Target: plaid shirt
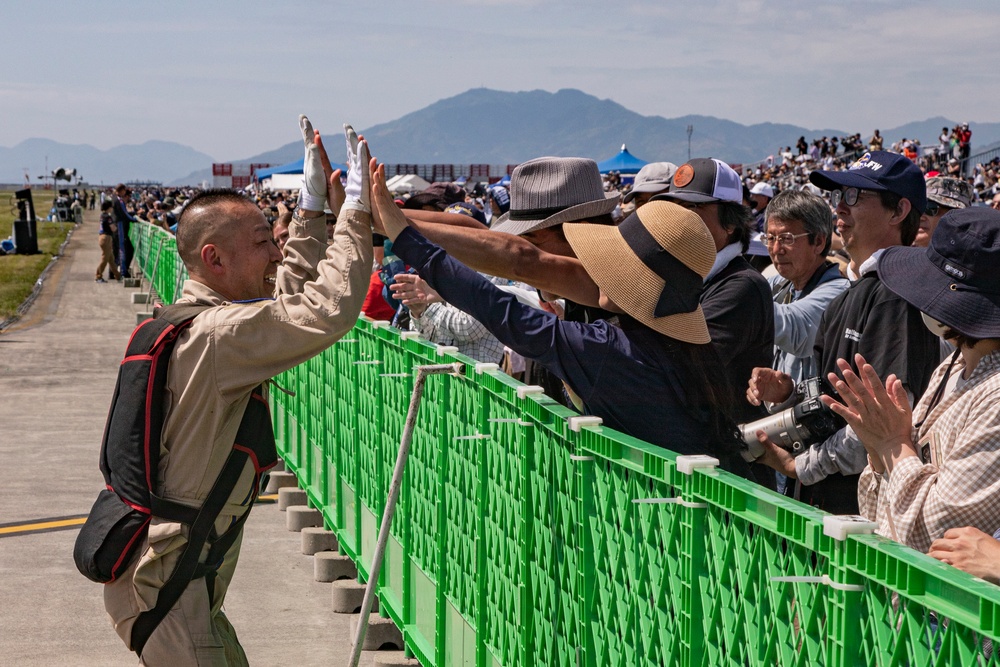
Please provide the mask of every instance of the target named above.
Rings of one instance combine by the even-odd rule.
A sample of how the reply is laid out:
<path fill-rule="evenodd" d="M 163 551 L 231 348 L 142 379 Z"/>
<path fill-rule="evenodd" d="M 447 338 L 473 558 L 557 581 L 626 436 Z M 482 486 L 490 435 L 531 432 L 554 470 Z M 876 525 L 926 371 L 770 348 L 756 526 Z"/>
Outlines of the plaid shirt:
<path fill-rule="evenodd" d="M 931 409 L 929 404 L 948 367 L 947 361 L 934 372 L 926 391 L 914 411 L 914 424 L 924 420 L 914 435 L 914 443 L 921 443 L 930 435 L 936 436 L 938 447 L 938 465 L 924 464 L 919 457 L 907 457 L 898 463 L 889 477 L 876 474 L 867 466 L 859 480 L 859 505 L 862 514 L 877 521 L 877 533 L 897 540 L 924 553 L 932 542 L 952 527 L 972 526 L 992 535 L 1000 526 L 1000 351 L 994 351 L 981 359 L 968 380 L 946 395 Z M 959 356 L 951 373 L 961 373 L 966 366 Z"/>
<path fill-rule="evenodd" d="M 443 303 L 433 303 L 428 306 L 420 317 L 414 317 L 411 310 L 410 327 L 432 342 L 443 345 L 455 345 L 460 353 L 482 362 L 499 363 L 503 358 L 504 346 L 482 324 L 470 315 L 449 304 Z"/>

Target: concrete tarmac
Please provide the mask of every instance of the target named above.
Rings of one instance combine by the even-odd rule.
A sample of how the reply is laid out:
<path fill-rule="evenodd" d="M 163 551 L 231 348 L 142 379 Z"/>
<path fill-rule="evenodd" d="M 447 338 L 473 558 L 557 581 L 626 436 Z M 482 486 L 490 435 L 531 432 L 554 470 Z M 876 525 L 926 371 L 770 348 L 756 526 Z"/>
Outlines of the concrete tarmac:
<path fill-rule="evenodd" d="M 98 468 L 100 444 L 118 367 L 138 313 L 148 306 L 131 304 L 131 294 L 141 290 L 123 288 L 121 282 L 96 283 L 93 276 L 99 260 L 97 212 L 87 211 L 84 222 L 73 230 L 63 253 L 47 274 L 39 296 L 24 317 L 0 333 L 0 531 L 0 664 L 27 667 L 57 665 L 93 666 L 134 665 L 139 661 L 116 636 L 103 606 L 102 587 L 82 577 L 71 559 L 77 526 L 45 532 L 4 534 L 4 525 L 86 515 L 104 482 Z M 346 665 L 351 649 L 350 616 L 331 611 L 330 584 L 313 581 L 313 557 L 301 555 L 301 535 L 285 529 L 285 514 L 273 503 L 256 506 L 248 521 L 238 568 L 224 607 L 240 638 L 251 665 Z M 361 665 L 374 665 L 374 652 L 363 652 Z"/>

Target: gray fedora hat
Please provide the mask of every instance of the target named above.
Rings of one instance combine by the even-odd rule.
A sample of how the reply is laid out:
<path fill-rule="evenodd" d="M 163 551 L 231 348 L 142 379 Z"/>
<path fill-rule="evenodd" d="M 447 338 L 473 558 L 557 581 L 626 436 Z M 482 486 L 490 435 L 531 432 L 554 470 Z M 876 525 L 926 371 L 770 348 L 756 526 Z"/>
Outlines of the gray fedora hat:
<path fill-rule="evenodd" d="M 511 202 L 509 211 L 497 219 L 490 229 L 516 235 L 520 235 L 566 222 L 581 220 L 611 213 L 618 204 L 620 193 L 605 193 L 599 169 L 593 160 L 581 158 L 541 157 L 521 164 L 512 172 L 510 192 Z"/>

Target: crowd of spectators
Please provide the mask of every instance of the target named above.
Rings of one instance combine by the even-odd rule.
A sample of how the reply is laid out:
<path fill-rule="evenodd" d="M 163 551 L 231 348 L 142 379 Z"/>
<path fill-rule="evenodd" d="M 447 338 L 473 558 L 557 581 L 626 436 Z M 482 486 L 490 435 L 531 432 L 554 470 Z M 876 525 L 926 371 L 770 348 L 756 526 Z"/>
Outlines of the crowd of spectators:
<path fill-rule="evenodd" d="M 1000 416 L 988 407 L 1000 378 L 1000 335 L 997 267 L 980 258 L 995 258 L 1000 238 L 1000 214 L 981 205 L 1000 209 L 1000 159 L 975 167 L 972 177 L 960 172 L 971 143 L 967 124 L 943 129 L 937 147 L 902 138 L 886 150 L 880 132 L 800 140 L 759 164 L 734 167 L 710 158 L 648 164 L 630 183 L 617 174 L 601 176 L 592 161 L 579 158 L 539 158 L 516 167 L 509 185 L 437 183 L 418 193 L 390 193 L 375 175 L 375 208 L 385 224 L 373 234 L 375 254 L 364 312 L 482 361 L 493 362 L 573 408 L 599 415 L 612 427 L 675 451 L 712 454 L 735 473 L 834 513 L 864 513 L 879 522 L 879 532 L 940 558 L 983 575 L 981 551 L 992 553 L 1000 515 Z M 801 401 L 804 382 L 818 377 L 840 428 L 811 442 L 781 442 L 776 433 L 752 432 L 759 447 L 728 435 Z M 921 256 L 966 301 L 948 310 L 910 294 L 887 259 L 908 248 L 910 258 Z M 125 196 L 129 215 L 171 230 L 192 190 L 149 190 Z M 296 207 L 296 192 L 253 192 L 281 247 Z M 885 436 L 870 426 L 878 411 L 892 410 L 902 448 L 915 456 L 889 452 Z M 687 240 L 703 231 L 709 248 L 676 245 L 678 229 Z M 991 511 L 964 511 L 955 489 Z M 943 420 L 933 410 L 955 404 L 959 416 Z M 972 434 L 957 422 L 967 414 L 979 415 Z M 943 425 L 948 441 L 925 444 Z M 975 294 L 976 317 L 959 316 L 970 303 Z M 974 479 L 955 480 L 972 466 L 980 472 Z M 327 210 L 331 237 L 337 216 Z"/>
<path fill-rule="evenodd" d="M 673 349 L 673 364 L 679 352 L 676 329 L 655 329 L 657 317 L 643 319 L 577 235 L 594 235 L 608 222 L 595 209 L 534 228 L 538 214 L 600 203 L 604 198 L 565 198 L 571 188 L 551 175 L 573 171 L 553 157 L 521 165 L 511 177 L 509 212 L 498 219 L 489 208 L 490 194 L 450 192 L 487 217 L 492 232 L 467 211 L 464 222 L 448 224 L 443 183 L 432 187 L 434 195 L 414 198 L 428 214 L 415 214 L 409 200 L 397 199 L 406 223 L 394 232 L 407 243 L 401 260 L 411 273 L 396 275 L 397 312 L 428 297 L 470 314 L 506 347 L 507 369 L 517 369 L 510 357 L 522 357 L 556 378 L 543 386 L 567 405 L 599 415 L 616 428 L 677 451 L 690 452 L 690 434 L 700 434 L 699 452 L 713 454 L 729 470 L 833 513 L 863 513 L 879 523 L 878 532 L 995 582 L 1000 568 L 984 567 L 1000 529 L 994 509 L 1000 501 L 1000 419 L 995 410 L 994 385 L 1000 381 L 1000 327 L 994 323 L 1000 310 L 991 281 L 1000 281 L 994 258 L 1000 243 L 1000 215 L 977 204 L 984 198 L 972 179 L 950 174 L 946 164 L 965 158 L 960 126 L 948 151 L 920 152 L 908 141 L 883 151 L 879 133 L 863 143 L 860 135 L 799 142 L 799 156 L 785 149 L 778 164 L 762 164 L 739 174 L 718 160 L 694 159 L 680 166 L 653 162 L 622 187 L 617 175 L 603 181 L 604 196 L 624 195 L 610 214 L 618 231 L 598 237 L 609 255 L 620 241 L 641 257 L 647 234 L 628 231 L 641 226 L 656 240 L 655 226 L 679 208 L 694 212 L 710 232 L 716 252 L 714 267 L 702 275 L 697 307 L 711 336 L 711 352 L 696 364 L 715 379 L 715 393 L 689 385 L 686 407 L 673 404 L 670 390 L 646 375 L 651 367 L 666 378 L 685 375 L 649 350 Z M 803 383 L 813 377 L 822 382 L 825 404 L 842 419 L 835 432 L 793 448 L 774 433 L 756 432 L 763 455 L 734 460 L 732 444 L 709 422 L 688 421 L 692 404 L 716 413 L 724 423 L 745 425 L 803 400 Z M 915 298 L 906 288 L 932 269 L 968 302 L 941 311 L 938 299 Z M 903 276 L 882 258 L 898 248 L 921 258 L 920 274 Z M 874 415 L 891 412 L 896 419 L 906 456 L 889 447 Z M 517 299 L 484 285 L 503 279 L 520 279 L 537 300 Z M 767 327 L 760 325 L 753 273 L 763 272 Z M 481 274 L 477 277 L 435 257 L 434 244 Z M 666 439 L 657 429 L 651 399 L 675 426 Z M 684 280 L 653 260 L 663 284 L 679 290 Z M 549 305 L 590 309 L 589 316 L 572 318 Z M 637 333 L 664 333 L 661 349 Z M 473 299 L 459 283 L 480 283 Z M 963 427 L 969 414 L 977 414 L 974 428 Z M 938 418 L 939 406 L 956 415 Z M 620 256 L 607 261 L 629 267 Z M 972 477 L 970 465 L 987 473 Z M 591 330 L 594 320 L 611 325 Z M 627 274 L 638 285 L 649 281 Z"/>
<path fill-rule="evenodd" d="M 971 186 L 973 202 L 990 203 L 995 195 L 1000 194 L 1000 156 L 981 163 L 969 164 L 972 133 L 967 122 L 950 128 L 943 127 L 936 144 L 924 146 L 919 139 L 903 137 L 886 148 L 881 132 L 877 129 L 864 141 L 860 132 L 842 137 L 824 136 L 810 140 L 800 137 L 795 146 L 779 147 L 776 153 L 759 162 L 740 166 L 745 182 L 751 187 L 758 182 L 766 183 L 777 192 L 790 189 L 806 189 L 818 194 L 823 193 L 810 184 L 809 175 L 814 170 L 844 170 L 867 151 L 885 149 L 905 156 L 917 165 L 927 177 L 942 176 L 964 180 Z"/>

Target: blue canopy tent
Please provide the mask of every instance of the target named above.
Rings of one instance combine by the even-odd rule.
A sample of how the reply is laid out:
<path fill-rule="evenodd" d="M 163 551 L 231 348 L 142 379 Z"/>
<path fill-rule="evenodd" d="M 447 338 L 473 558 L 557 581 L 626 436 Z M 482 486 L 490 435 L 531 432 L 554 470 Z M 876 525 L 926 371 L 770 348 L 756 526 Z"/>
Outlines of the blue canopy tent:
<path fill-rule="evenodd" d="M 623 176 L 634 176 L 644 166 L 648 163 L 633 156 L 628 150 L 625 144 L 623 144 L 618 154 L 613 157 L 598 163 L 599 170 L 603 175 L 612 172 L 617 172 Z M 623 183 L 632 180 L 623 178 Z"/>
<path fill-rule="evenodd" d="M 258 181 L 262 181 L 276 174 L 280 175 L 291 174 L 302 174 L 304 169 L 304 158 L 296 161 L 275 167 L 257 170 L 255 173 L 255 177 Z M 342 176 L 346 177 L 348 169 L 347 165 L 332 163 L 333 168 L 342 170 Z"/>
<path fill-rule="evenodd" d="M 258 180 L 262 180 L 269 177 L 274 174 L 288 174 L 303 173 L 304 165 L 304 157 L 294 162 L 279 166 L 256 170 L 255 175 Z"/>

